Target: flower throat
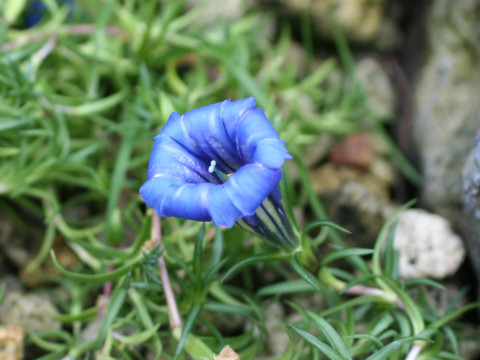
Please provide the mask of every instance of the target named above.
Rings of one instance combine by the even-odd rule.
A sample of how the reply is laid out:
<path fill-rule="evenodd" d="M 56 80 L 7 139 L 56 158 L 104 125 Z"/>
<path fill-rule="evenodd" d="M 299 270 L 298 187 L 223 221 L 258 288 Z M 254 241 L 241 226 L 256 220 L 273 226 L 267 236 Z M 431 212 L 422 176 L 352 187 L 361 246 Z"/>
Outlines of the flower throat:
<path fill-rule="evenodd" d="M 229 177 L 233 175 L 234 174 L 227 174 L 223 172 L 216 167 L 216 161 L 214 160 L 212 160 L 208 170 L 209 173 L 214 173 L 219 177 L 222 182 L 226 182 L 229 178 Z"/>

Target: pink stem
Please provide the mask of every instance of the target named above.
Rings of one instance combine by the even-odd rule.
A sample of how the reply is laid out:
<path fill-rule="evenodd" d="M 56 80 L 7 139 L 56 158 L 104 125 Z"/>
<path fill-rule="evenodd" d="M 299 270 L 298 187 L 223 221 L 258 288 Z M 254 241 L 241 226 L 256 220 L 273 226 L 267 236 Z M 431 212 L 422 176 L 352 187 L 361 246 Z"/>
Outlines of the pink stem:
<path fill-rule="evenodd" d="M 407 360 L 415 360 L 418 356 L 420 353 L 422 349 L 422 346 L 417 344 L 415 344 L 410 351 L 406 359 Z"/>
<path fill-rule="evenodd" d="M 29 33 L 24 39 L 6 43 L 1 47 L 1 51 L 4 52 L 10 51 L 26 43 L 31 43 L 35 42 L 40 41 L 49 36 L 53 36 L 56 37 L 60 35 L 60 31 L 55 31 L 53 32 Z M 92 24 L 77 24 L 73 25 L 69 25 L 64 28 L 67 34 L 75 36 L 78 35 L 89 35 L 94 33 L 97 29 L 96 25 Z M 126 34 L 123 30 L 117 27 L 113 26 L 109 26 L 105 27 L 105 34 L 112 36 L 125 36 Z"/>
<path fill-rule="evenodd" d="M 384 291 L 376 288 L 372 288 L 361 285 L 354 285 L 345 291 L 345 294 L 354 295 L 367 295 L 367 294 L 383 296 L 385 293 Z M 400 309 L 405 310 L 405 307 L 403 303 L 399 298 L 397 301 L 397 305 Z"/>
<path fill-rule="evenodd" d="M 104 285 L 103 291 L 103 295 L 101 300 L 100 307 L 98 313 L 99 319 L 103 318 L 104 315 L 107 307 L 108 301 L 111 295 L 113 287 L 113 283 L 111 281 L 107 281 Z M 114 270 L 114 265 L 109 265 L 107 271 L 110 272 Z"/>
<path fill-rule="evenodd" d="M 162 283 L 169 311 L 170 322 L 172 329 L 182 326 L 182 321 L 180 316 L 175 298 L 169 278 L 168 271 L 162 254 L 158 259 L 159 265 L 159 269 Z M 161 230 L 161 220 L 159 216 L 154 213 L 152 217 L 152 238 L 155 244 L 162 245 Z"/>

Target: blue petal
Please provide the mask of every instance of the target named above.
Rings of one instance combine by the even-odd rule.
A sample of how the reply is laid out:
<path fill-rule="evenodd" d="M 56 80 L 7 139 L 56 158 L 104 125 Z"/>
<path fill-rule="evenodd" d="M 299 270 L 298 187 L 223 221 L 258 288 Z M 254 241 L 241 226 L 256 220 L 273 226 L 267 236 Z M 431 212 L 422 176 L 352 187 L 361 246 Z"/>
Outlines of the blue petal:
<path fill-rule="evenodd" d="M 178 143 L 187 151 L 206 164 L 208 169 L 211 160 L 215 160 L 219 168 L 226 173 L 232 173 L 238 169 L 243 163 L 236 146 L 234 130 L 237 119 L 247 110 L 246 106 L 254 106 L 254 101 L 252 97 L 249 101 L 242 100 L 233 102 L 229 100 L 189 111 L 182 116 L 177 113 L 172 114 L 166 126 L 159 135 L 159 137 L 169 137 Z"/>
<path fill-rule="evenodd" d="M 177 179 L 160 176 L 149 180 L 141 187 L 140 192 L 148 207 L 153 208 L 158 215 L 164 217 L 171 216 L 199 221 L 211 221 L 211 217 L 208 210 L 208 205 L 210 194 L 215 185 L 209 183 L 193 184 L 183 183 Z"/>
<path fill-rule="evenodd" d="M 273 169 L 277 169 L 281 167 L 286 159 L 292 158 L 288 153 L 285 147 L 285 143 L 283 140 L 271 138 L 267 138 L 259 141 L 256 145 L 252 160 L 262 164 Z"/>
<path fill-rule="evenodd" d="M 249 215 L 253 215 L 263 201 L 276 187 L 282 176 L 281 170 L 277 169 L 273 170 L 256 163 L 245 165 L 238 170 L 226 183 L 212 191 L 209 206 L 211 216 L 215 225 L 222 225 L 228 227 L 232 227 L 236 220 Z"/>
<path fill-rule="evenodd" d="M 229 100 L 222 102 L 221 113 L 222 117 L 222 121 L 225 125 L 226 130 L 229 137 L 234 144 L 237 134 L 237 123 L 244 113 L 247 111 L 255 108 L 255 101 L 253 97 L 247 97 L 249 98 L 234 101 L 232 102 Z"/>
<path fill-rule="evenodd" d="M 210 162 L 188 149 L 188 144 L 185 140 L 183 143 L 175 139 L 177 129 L 181 127 L 181 117 L 178 113 L 173 113 L 159 135 L 154 138 L 155 141 L 151 156 L 147 174 L 147 178 L 150 179 L 160 174 L 172 176 L 189 183 L 218 182 L 216 177 L 208 172 L 208 167 Z"/>
<path fill-rule="evenodd" d="M 285 148 L 284 141 L 280 139 L 276 131 L 262 110 L 257 108 L 246 111 L 239 119 L 236 128 L 237 132 L 236 134 L 237 150 L 241 153 L 244 160 L 248 162 L 255 161 L 263 163 L 267 166 L 274 168 L 280 167 L 283 163 L 282 159 L 291 158 Z M 271 151 L 273 155 L 277 157 L 277 161 L 270 162 L 270 158 L 265 156 L 265 151 L 260 155 L 255 158 L 255 153 L 262 143 L 267 147 L 266 152 Z"/>

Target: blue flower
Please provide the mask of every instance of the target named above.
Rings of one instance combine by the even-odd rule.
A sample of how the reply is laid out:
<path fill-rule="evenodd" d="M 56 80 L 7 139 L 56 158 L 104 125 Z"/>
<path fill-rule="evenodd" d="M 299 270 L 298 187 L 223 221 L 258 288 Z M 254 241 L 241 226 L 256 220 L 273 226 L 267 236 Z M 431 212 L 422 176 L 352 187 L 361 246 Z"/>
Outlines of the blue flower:
<path fill-rule="evenodd" d="M 27 28 L 35 27 L 44 17 L 48 13 L 48 9 L 44 1 L 38 0 L 34 0 L 29 2 L 27 7 L 25 17 L 25 24 Z M 73 11 L 74 5 L 74 0 L 57 0 L 57 4 L 62 5 L 66 5 L 68 9 L 68 16 L 71 16 Z"/>
<path fill-rule="evenodd" d="M 291 158 L 285 147 L 285 142 L 281 140 L 262 109 L 256 108 L 254 99 L 252 97 L 232 102 L 228 100 L 189 111 L 182 115 L 175 112 L 170 117 L 160 133 L 154 139 L 154 145 L 149 164 L 146 183 L 141 187 L 140 192 L 148 207 L 153 208 L 158 215 L 164 217 L 171 216 L 200 221 L 212 221 L 216 225 L 230 228 L 235 224 L 284 249 L 292 250 L 298 247 L 298 241 L 283 207 L 281 198 L 277 186 L 282 176 L 281 167 L 286 159 Z"/>

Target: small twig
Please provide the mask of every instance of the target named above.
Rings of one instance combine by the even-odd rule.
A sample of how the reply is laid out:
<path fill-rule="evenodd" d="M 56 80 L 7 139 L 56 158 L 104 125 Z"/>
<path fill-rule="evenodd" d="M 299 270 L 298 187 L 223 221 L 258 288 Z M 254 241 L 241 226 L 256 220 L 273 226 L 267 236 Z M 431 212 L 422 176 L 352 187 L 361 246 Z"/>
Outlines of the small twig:
<path fill-rule="evenodd" d="M 170 322 L 172 329 L 182 326 L 182 321 L 180 316 L 175 298 L 170 281 L 163 255 L 158 258 L 159 268 L 162 284 L 164 291 L 169 311 Z M 152 239 L 156 245 L 160 245 L 160 247 L 162 243 L 161 232 L 161 219 L 155 212 L 152 216 L 152 226 L 151 230 L 152 234 Z"/>

